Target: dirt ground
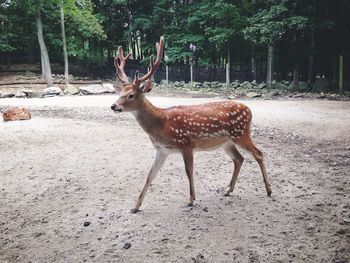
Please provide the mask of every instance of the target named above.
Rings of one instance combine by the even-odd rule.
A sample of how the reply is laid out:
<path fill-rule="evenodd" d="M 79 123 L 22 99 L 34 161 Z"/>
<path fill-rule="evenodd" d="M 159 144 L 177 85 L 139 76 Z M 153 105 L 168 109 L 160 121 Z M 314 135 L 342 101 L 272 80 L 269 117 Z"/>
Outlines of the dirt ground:
<path fill-rule="evenodd" d="M 258 165 L 247 153 L 243 153 L 245 160 L 233 194 L 227 198 L 223 196 L 232 174 L 233 164 L 223 151 L 199 152 L 195 154 L 195 183 L 197 198 L 194 208 L 184 206 L 190 193 L 181 155 L 170 156 L 148 192 L 139 213 L 131 215 L 130 210 L 143 186 L 155 152 L 148 139 L 130 113 L 114 114 L 109 108 L 116 96 L 91 96 L 87 97 L 62 97 L 42 99 L 0 99 L 0 110 L 10 105 L 24 105 L 33 112 L 32 121 L 0 122 L 0 262 L 209 262 L 349 262 L 350 248 L 350 134 L 350 102 L 293 100 L 285 101 L 248 100 L 244 101 L 253 111 L 253 140 L 264 153 L 273 191 L 271 199 L 267 197 Z M 163 106 L 196 103 L 213 99 L 168 98 L 152 97 L 153 103 Z"/>

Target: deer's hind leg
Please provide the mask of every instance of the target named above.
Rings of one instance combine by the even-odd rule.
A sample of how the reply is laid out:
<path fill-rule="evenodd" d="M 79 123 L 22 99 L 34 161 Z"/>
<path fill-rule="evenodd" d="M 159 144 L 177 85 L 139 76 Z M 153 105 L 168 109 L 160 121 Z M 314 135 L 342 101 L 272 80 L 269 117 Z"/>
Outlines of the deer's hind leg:
<path fill-rule="evenodd" d="M 189 148 L 184 148 L 182 152 L 183 158 L 185 165 L 186 174 L 187 174 L 189 180 L 190 192 L 190 197 L 189 201 L 188 206 L 193 206 L 193 205 L 195 198 L 195 192 L 193 174 L 193 148 L 187 147 Z"/>
<path fill-rule="evenodd" d="M 237 178 L 241 168 L 244 158 L 239 152 L 237 149 L 237 148 L 233 142 L 232 142 L 225 144 L 225 146 L 223 148 L 225 152 L 229 155 L 232 160 L 234 164 L 234 169 L 233 173 L 229 186 L 229 188 L 225 195 L 227 196 L 230 195 L 231 192 L 233 192 Z"/>
<path fill-rule="evenodd" d="M 241 137 L 237 140 L 234 142 L 251 153 L 259 165 L 263 176 L 263 180 L 265 185 L 266 191 L 268 196 L 271 196 L 272 191 L 270 181 L 268 177 L 264 163 L 263 154 L 254 144 L 251 139 L 251 136 L 249 132 L 248 132 Z"/>

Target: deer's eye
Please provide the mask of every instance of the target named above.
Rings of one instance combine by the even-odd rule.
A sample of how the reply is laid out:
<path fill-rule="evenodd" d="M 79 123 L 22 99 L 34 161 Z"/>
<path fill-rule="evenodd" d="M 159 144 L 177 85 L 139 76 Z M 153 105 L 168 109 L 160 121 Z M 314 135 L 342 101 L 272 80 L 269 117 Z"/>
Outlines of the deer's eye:
<path fill-rule="evenodd" d="M 135 95 L 136 94 L 129 94 L 127 98 L 130 100 L 134 99 Z"/>

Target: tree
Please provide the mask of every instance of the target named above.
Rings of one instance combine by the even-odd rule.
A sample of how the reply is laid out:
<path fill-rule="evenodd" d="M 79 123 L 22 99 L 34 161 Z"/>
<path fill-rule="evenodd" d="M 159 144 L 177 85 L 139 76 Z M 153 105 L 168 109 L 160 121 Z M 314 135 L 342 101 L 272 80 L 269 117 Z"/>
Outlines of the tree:
<path fill-rule="evenodd" d="M 42 74 L 45 79 L 47 83 L 48 88 L 49 87 L 53 85 L 50 62 L 43 34 L 43 26 L 42 22 L 40 9 L 41 7 L 41 0 L 36 0 L 36 14 L 37 32 L 38 40 L 40 47 L 41 60 L 42 70 Z"/>
<path fill-rule="evenodd" d="M 307 1 L 297 0 L 201 0 L 151 0 L 147 1 L 137 0 L 130 1 L 124 0 L 63 0 L 63 19 L 61 19 L 62 0 L 38 1 L 40 0 L 0 0 L 0 63 L 35 62 L 42 58 L 37 33 L 37 2 L 39 1 L 43 36 L 44 42 L 51 61 L 61 63 L 69 58 L 69 62 L 82 65 L 92 73 L 98 72 L 105 76 L 105 67 L 111 68 L 111 58 L 115 56 L 118 45 L 122 45 L 133 53 L 134 67 L 140 63 L 149 64 L 147 59 L 154 50 L 154 42 L 158 41 L 160 34 L 166 37 L 166 50 L 169 65 L 176 64 L 186 76 L 189 58 L 194 56 L 196 64 L 212 69 L 212 77 L 216 77 L 215 70 L 226 65 L 227 71 L 230 63 L 235 62 L 234 68 L 242 72 L 252 71 L 254 79 L 261 79 L 261 74 L 266 74 L 267 81 L 271 84 L 272 72 L 276 72 L 276 79 L 288 79 L 292 71 L 294 87 L 298 86 L 299 76 L 311 84 L 315 74 L 324 75 L 331 80 L 334 87 L 339 74 L 339 55 L 343 55 L 345 74 L 348 68 L 350 49 L 350 24 L 346 22 L 350 14 L 350 1 L 339 0 L 335 2 L 311 0 Z M 195 44 L 197 48 L 194 55 L 189 49 L 190 43 Z M 344 90 L 347 86 L 348 75 L 344 75 Z M 62 35 L 62 25 L 64 25 L 66 41 Z M 67 55 L 62 55 L 62 51 L 67 50 Z"/>
<path fill-rule="evenodd" d="M 274 45 L 277 40 L 281 39 L 285 31 L 286 25 L 284 19 L 287 14 L 288 10 L 285 6 L 283 2 L 271 5 L 249 18 L 247 27 L 243 30 L 244 38 L 249 41 L 256 45 L 268 46 L 267 66 L 267 73 L 266 82 L 271 85 L 273 71 Z"/>
<path fill-rule="evenodd" d="M 78 1 L 69 1 L 65 2 L 65 14 L 67 18 L 66 21 L 66 32 L 70 37 L 67 39 L 68 55 L 92 64 L 105 62 L 107 57 L 103 52 L 102 42 L 106 39 L 106 35 L 100 23 L 100 19 L 93 14 L 93 5 L 91 0 L 82 0 Z"/>
<path fill-rule="evenodd" d="M 64 1 L 62 0 L 60 2 L 60 8 L 61 26 L 62 37 L 63 49 L 64 65 L 64 69 L 65 83 L 67 89 L 69 83 L 68 66 L 68 58 L 67 49 L 65 32 L 64 13 Z"/>

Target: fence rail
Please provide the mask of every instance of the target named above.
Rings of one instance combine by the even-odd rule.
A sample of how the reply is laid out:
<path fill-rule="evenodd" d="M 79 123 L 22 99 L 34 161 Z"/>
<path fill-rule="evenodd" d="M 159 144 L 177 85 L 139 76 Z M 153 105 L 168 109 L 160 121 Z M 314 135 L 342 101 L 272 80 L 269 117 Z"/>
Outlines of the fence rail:
<path fill-rule="evenodd" d="M 213 81 L 226 82 L 226 68 L 215 67 L 209 68 L 208 67 L 194 66 L 193 69 L 193 81 L 198 82 Z M 234 80 L 245 81 L 251 81 L 255 79 L 259 82 L 264 81 L 266 77 L 265 70 L 261 70 L 255 74 L 245 65 L 236 66 L 232 65 L 230 71 L 230 82 L 233 82 Z M 168 81 L 181 81 L 190 82 L 191 77 L 190 74 L 190 70 L 189 66 L 183 65 L 185 66 L 168 66 Z M 162 65 L 158 69 L 154 75 L 154 81 L 159 82 L 166 79 L 166 66 Z M 147 70 L 143 67 L 131 66 L 125 70 L 127 75 L 132 78 L 137 70 L 141 74 L 145 74 Z"/>

